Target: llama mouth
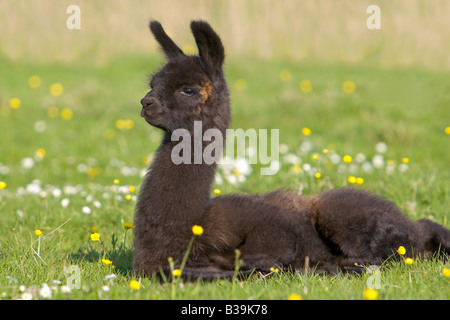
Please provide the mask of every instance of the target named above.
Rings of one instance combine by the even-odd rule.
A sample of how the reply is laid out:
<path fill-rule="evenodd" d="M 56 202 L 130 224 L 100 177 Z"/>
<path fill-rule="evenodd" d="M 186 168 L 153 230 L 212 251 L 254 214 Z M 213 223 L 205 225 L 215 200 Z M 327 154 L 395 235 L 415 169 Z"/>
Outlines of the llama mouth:
<path fill-rule="evenodd" d="M 160 115 L 156 114 L 157 115 L 153 114 L 151 115 L 144 113 L 143 115 L 141 112 L 141 116 L 145 119 L 146 122 L 152 126 L 159 128 L 164 129 L 161 123 L 162 118 Z"/>
<path fill-rule="evenodd" d="M 147 109 L 143 108 L 142 109 L 140 114 L 149 124 L 153 125 L 153 123 L 151 123 L 156 121 L 157 115 L 150 113 Z"/>

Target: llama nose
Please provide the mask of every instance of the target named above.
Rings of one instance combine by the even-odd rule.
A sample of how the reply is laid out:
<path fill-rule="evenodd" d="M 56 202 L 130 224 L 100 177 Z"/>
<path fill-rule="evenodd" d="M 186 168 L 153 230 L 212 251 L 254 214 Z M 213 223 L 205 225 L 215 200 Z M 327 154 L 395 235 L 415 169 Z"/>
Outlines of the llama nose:
<path fill-rule="evenodd" d="M 145 113 L 145 110 L 149 108 L 157 102 L 155 98 L 146 96 L 143 98 L 142 98 L 140 102 L 141 102 L 143 108 L 142 108 L 141 112 L 141 116 L 144 117 Z"/>

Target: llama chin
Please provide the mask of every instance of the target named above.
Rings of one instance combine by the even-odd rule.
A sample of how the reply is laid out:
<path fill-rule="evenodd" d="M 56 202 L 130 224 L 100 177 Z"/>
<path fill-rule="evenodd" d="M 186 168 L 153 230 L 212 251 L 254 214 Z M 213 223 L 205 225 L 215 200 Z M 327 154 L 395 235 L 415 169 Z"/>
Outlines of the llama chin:
<path fill-rule="evenodd" d="M 150 90 L 141 101 L 142 109 L 141 114 L 149 124 L 164 131 L 164 136 L 142 185 L 136 208 L 135 219 L 133 268 L 136 273 L 151 275 L 170 272 L 169 258 L 173 260 L 176 268 L 180 268 L 187 247 L 192 244 L 191 250 L 181 275 L 187 279 L 203 278 L 208 279 L 233 277 L 236 268 L 244 275 L 257 271 L 268 273 L 274 268 L 300 272 L 309 265 L 315 266 L 317 272 L 362 272 L 360 265 L 377 265 L 389 258 L 402 246 L 407 257 L 420 256 L 426 258 L 437 254 L 445 258 L 450 252 L 450 230 L 429 220 L 412 221 L 400 212 L 394 203 L 373 194 L 350 188 L 332 190 L 316 195 L 304 197 L 284 189 L 265 194 L 244 195 L 240 194 L 221 195 L 211 198 L 211 190 L 217 166 L 216 161 L 205 162 L 198 159 L 207 151 L 212 139 L 194 139 L 195 132 L 215 132 L 225 138 L 230 120 L 230 103 L 228 87 L 223 70 L 225 52 L 220 38 L 207 22 L 191 21 L 191 29 L 199 51 L 198 56 L 187 56 L 168 36 L 159 22 L 152 21 L 149 27 L 169 61 L 151 78 Z M 172 139 L 175 132 L 182 132 L 190 149 L 198 152 L 189 154 L 178 145 L 180 139 Z M 193 225 L 201 225 L 204 232 L 191 243 Z M 174 150 L 183 161 L 173 161 Z"/>

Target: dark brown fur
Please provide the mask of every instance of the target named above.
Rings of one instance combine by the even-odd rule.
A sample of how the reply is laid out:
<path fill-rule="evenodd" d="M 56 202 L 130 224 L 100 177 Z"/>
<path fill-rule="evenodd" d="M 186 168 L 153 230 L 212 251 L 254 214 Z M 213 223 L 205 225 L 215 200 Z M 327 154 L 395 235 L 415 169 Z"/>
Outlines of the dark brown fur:
<path fill-rule="evenodd" d="M 210 128 L 220 129 L 224 136 L 230 120 L 229 94 L 222 68 L 224 60 L 224 50 L 220 39 L 207 23 L 195 20 L 190 25 L 199 50 L 199 56 L 186 56 L 166 34 L 160 24 L 154 21 L 149 27 L 170 61 L 151 79 L 151 90 L 141 101 L 143 107 L 141 113 L 148 123 L 165 131 L 164 137 L 142 186 L 135 214 L 135 248 L 133 265 L 136 273 L 153 274 L 168 268 L 168 258 L 172 257 L 177 264 L 181 262 L 192 234 L 191 228 L 195 223 L 204 227 L 204 234 L 196 238 L 183 275 L 189 278 L 201 277 L 208 278 L 232 276 L 235 265 L 235 250 L 239 249 L 243 273 L 255 270 L 268 270 L 273 267 L 295 270 L 303 268 L 306 256 L 318 269 L 331 272 L 355 269 L 354 264 L 379 264 L 392 255 L 400 245 L 406 248 L 406 256 L 417 256 L 428 257 L 438 252 L 445 254 L 450 253 L 450 230 L 428 220 L 411 221 L 391 202 L 377 196 L 361 191 L 347 188 L 329 191 L 312 197 L 302 197 L 285 190 L 281 190 L 263 195 L 228 195 L 211 198 L 210 194 L 216 168 L 216 164 L 174 164 L 171 159 L 171 150 L 179 141 L 171 141 L 171 133 L 178 128 L 183 128 L 193 134 L 193 121 L 202 120 L 203 132 Z"/>

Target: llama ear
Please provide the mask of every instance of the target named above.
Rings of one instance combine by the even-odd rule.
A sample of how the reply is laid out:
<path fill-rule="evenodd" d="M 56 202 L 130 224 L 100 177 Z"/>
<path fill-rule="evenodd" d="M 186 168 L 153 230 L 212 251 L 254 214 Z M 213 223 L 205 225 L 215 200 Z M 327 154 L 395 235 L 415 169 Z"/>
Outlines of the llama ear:
<path fill-rule="evenodd" d="M 221 71 L 225 56 L 224 49 L 220 38 L 217 34 L 211 27 L 209 24 L 203 21 L 191 21 L 191 29 L 193 34 L 199 51 L 199 55 L 202 61 L 208 72 L 209 72 L 213 75 L 215 75 Z"/>
<path fill-rule="evenodd" d="M 170 59 L 174 58 L 181 55 L 184 55 L 183 51 L 180 49 L 166 33 L 161 25 L 158 21 L 151 21 L 149 27 L 155 38 L 161 46 L 166 56 Z"/>

